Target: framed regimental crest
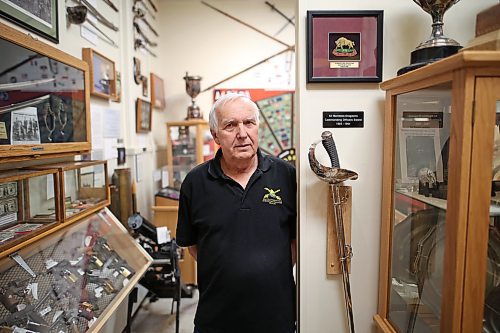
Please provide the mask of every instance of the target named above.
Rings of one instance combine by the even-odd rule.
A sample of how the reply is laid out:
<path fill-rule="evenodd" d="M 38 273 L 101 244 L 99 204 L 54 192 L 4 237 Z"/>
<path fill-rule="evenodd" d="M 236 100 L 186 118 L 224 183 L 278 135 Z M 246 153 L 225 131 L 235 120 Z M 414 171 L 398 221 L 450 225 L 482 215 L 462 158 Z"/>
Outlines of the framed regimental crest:
<path fill-rule="evenodd" d="M 152 112 L 151 103 L 142 99 L 138 98 L 136 102 L 136 133 L 143 133 L 151 131 L 152 121 Z"/>
<path fill-rule="evenodd" d="M 153 107 L 157 109 L 164 110 L 165 108 L 165 100 L 164 83 L 162 79 L 158 76 L 153 73 L 150 74 L 151 96 L 151 100 Z"/>
<path fill-rule="evenodd" d="M 53 42 L 58 43 L 58 0 L 32 0 L 28 1 L 12 0 L 0 0 L 0 15 L 16 24 L 29 30 Z"/>
<path fill-rule="evenodd" d="M 92 95 L 107 99 L 116 99 L 116 78 L 115 63 L 103 55 L 90 48 L 83 48 L 82 53 L 83 60 L 88 63 L 90 70 L 90 93 Z"/>
<path fill-rule="evenodd" d="M 307 16 L 307 82 L 382 82 L 383 28 L 383 11 L 376 10 L 374 11 L 308 11 Z"/>

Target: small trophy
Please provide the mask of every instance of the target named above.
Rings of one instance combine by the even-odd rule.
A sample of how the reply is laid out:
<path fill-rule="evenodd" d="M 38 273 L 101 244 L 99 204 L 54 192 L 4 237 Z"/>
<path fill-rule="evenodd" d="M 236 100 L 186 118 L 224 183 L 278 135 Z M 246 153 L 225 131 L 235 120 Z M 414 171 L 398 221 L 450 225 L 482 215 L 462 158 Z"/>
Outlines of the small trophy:
<path fill-rule="evenodd" d="M 189 76 L 187 71 L 184 79 L 186 83 L 186 91 L 188 95 L 192 98 L 190 107 L 188 107 L 186 119 L 190 119 L 203 118 L 203 116 L 198 105 L 197 106 L 194 99 L 200 92 L 200 82 L 203 77 L 197 76 Z"/>
<path fill-rule="evenodd" d="M 398 70 L 397 75 L 400 75 L 423 66 L 430 63 L 457 53 L 462 47 L 459 43 L 452 39 L 444 36 L 443 31 L 443 18 L 445 11 L 461 0 L 412 0 L 424 10 L 432 16 L 433 23 L 431 36 L 425 41 L 419 44 L 414 51 L 411 52 L 411 64 Z"/>

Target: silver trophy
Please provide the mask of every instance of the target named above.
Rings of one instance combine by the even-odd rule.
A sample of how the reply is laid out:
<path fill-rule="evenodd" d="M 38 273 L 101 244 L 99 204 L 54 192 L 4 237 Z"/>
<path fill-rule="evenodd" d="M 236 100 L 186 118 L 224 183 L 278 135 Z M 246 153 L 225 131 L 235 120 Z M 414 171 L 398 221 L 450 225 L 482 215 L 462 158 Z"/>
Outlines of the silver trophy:
<path fill-rule="evenodd" d="M 443 16 L 446 11 L 460 0 L 412 0 L 425 11 L 431 15 L 433 20 L 431 37 L 419 44 L 411 54 L 411 63 L 410 65 L 400 69 L 396 74 L 400 75 L 423 66 L 427 64 L 449 56 L 455 54 L 462 46 L 456 41 L 445 36 L 443 32 Z"/>
<path fill-rule="evenodd" d="M 200 82 L 203 77 L 197 76 L 190 76 L 187 71 L 184 79 L 186 83 L 186 90 L 187 94 L 191 97 L 191 104 L 188 108 L 187 113 L 187 119 L 203 118 L 202 112 L 201 112 L 199 107 L 194 100 L 200 92 L 201 88 L 200 87 Z"/>

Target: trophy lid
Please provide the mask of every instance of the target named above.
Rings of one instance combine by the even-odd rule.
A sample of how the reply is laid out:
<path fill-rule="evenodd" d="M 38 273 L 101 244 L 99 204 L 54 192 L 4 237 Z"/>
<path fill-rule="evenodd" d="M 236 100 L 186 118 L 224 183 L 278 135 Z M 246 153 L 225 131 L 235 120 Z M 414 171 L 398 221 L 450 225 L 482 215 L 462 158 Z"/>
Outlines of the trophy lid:
<path fill-rule="evenodd" d="M 193 75 L 189 75 L 187 71 L 186 74 L 183 78 L 183 79 L 187 81 L 189 80 L 193 81 L 194 80 L 201 80 L 202 78 L 201 76 Z"/>

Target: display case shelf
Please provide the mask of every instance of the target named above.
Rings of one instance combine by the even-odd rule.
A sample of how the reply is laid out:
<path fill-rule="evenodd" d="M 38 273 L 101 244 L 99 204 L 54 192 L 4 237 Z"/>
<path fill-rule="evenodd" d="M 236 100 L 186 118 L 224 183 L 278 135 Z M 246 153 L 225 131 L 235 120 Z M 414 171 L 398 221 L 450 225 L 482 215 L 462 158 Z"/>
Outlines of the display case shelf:
<path fill-rule="evenodd" d="M 56 169 L 48 169 L 40 171 L 13 170 L 0 173 L 0 253 L 14 246 L 56 226 L 61 220 L 60 210 L 58 208 L 57 200 L 59 196 L 59 176 Z"/>
<path fill-rule="evenodd" d="M 57 169 L 59 173 L 61 198 L 60 203 L 61 214 L 63 222 L 71 222 L 107 206 L 110 204 L 110 197 L 106 161 L 77 161 L 75 162 L 68 162 L 35 166 L 29 167 L 36 170 L 53 169 Z"/>
<path fill-rule="evenodd" d="M 24 248 L 15 254 L 0 261 L 0 325 L 9 328 L 14 326 L 36 332 L 98 332 L 106 321 L 137 283 L 153 260 L 134 240 L 123 226 L 106 208 L 78 221 Z M 24 260 L 24 268 L 17 262 Z"/>

